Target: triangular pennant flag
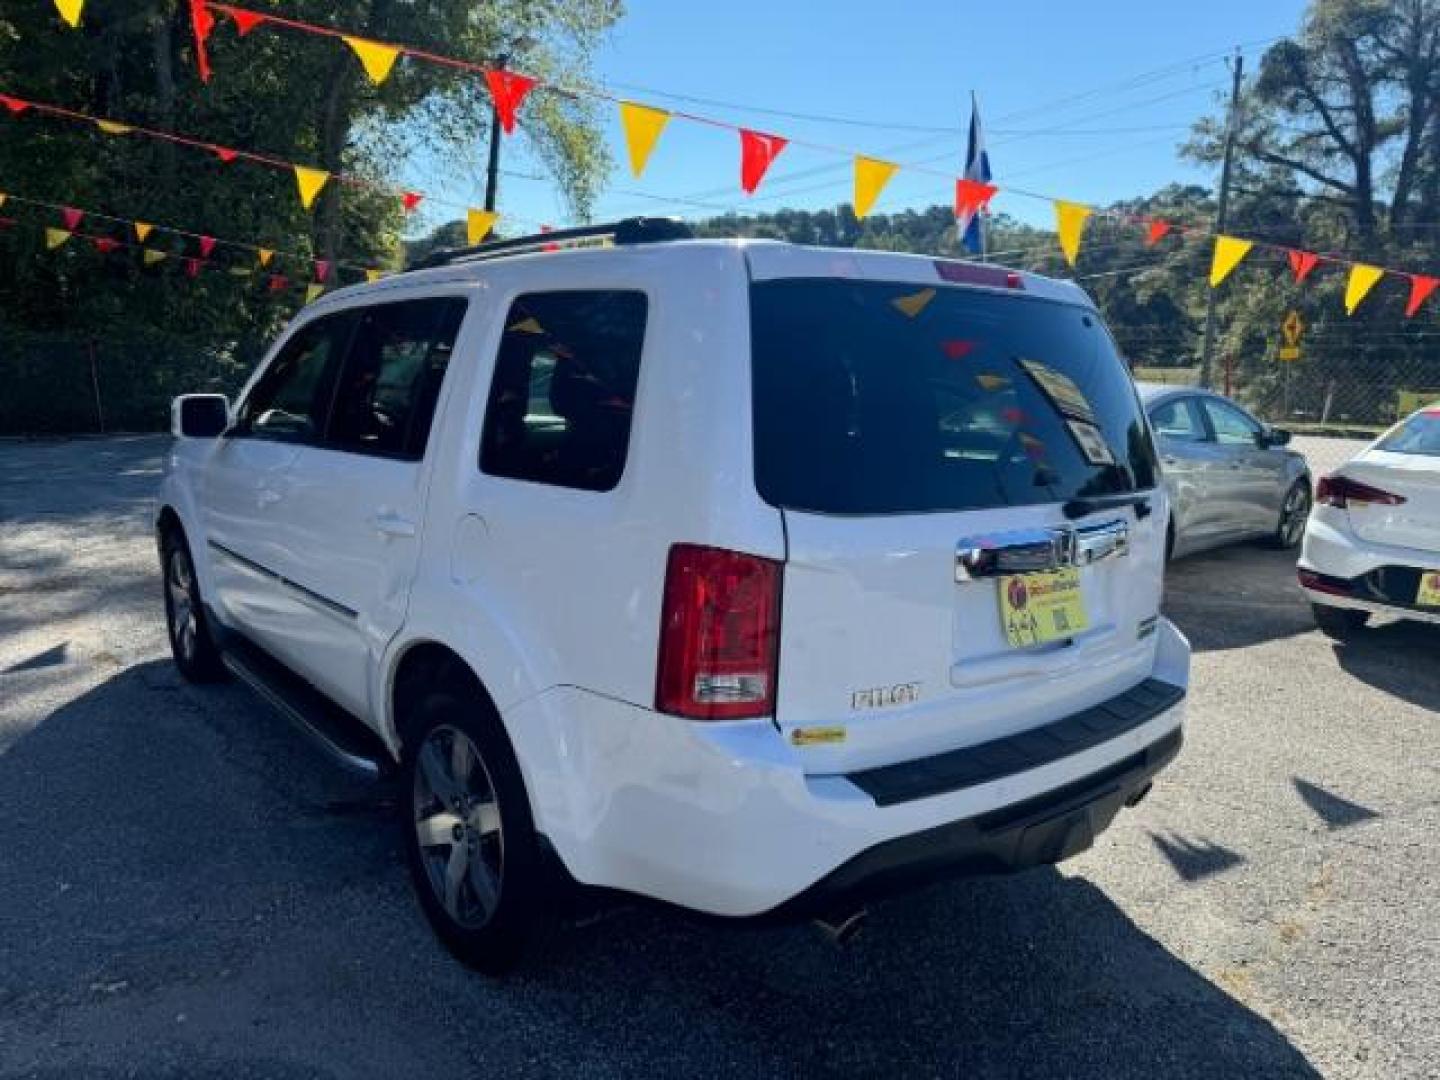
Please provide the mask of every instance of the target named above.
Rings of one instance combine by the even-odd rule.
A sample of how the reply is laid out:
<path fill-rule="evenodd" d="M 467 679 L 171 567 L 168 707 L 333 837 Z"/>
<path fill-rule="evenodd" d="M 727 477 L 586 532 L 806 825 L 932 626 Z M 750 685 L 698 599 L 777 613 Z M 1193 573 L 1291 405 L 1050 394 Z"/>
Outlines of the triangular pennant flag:
<path fill-rule="evenodd" d="M 66 207 L 61 209 L 61 217 L 67 230 L 73 231 L 77 230 L 84 217 L 84 211 L 72 208 Z"/>
<path fill-rule="evenodd" d="M 85 0 L 54 0 L 57 9 L 62 19 L 72 28 L 78 27 L 82 13 Z"/>
<path fill-rule="evenodd" d="M 319 284 L 312 284 L 307 287 L 305 303 L 312 303 L 320 297 L 326 291 L 324 286 Z"/>
<path fill-rule="evenodd" d="M 1160 242 L 1163 238 L 1171 232 L 1172 227 L 1169 222 L 1157 219 L 1149 223 L 1146 239 L 1147 246 L 1153 246 Z"/>
<path fill-rule="evenodd" d="M 226 12 L 235 23 L 240 36 L 244 37 L 259 25 L 267 20 L 266 16 L 253 12 L 229 7 Z"/>
<path fill-rule="evenodd" d="M 357 55 L 372 83 L 378 85 L 384 83 L 389 76 L 400 53 L 399 48 L 361 38 L 343 35 L 343 39 Z"/>
<path fill-rule="evenodd" d="M 1427 299 L 1440 287 L 1440 278 L 1416 274 L 1411 276 L 1411 291 L 1406 310 L 1406 318 L 1413 318 Z"/>
<path fill-rule="evenodd" d="M 46 238 L 46 245 L 48 249 L 53 250 L 62 246 L 70 240 L 73 234 L 68 231 L 52 228 L 46 228 L 45 232 Z"/>
<path fill-rule="evenodd" d="M 201 235 L 198 239 L 198 244 L 200 252 L 202 258 L 208 258 L 216 246 L 216 241 L 213 237 Z"/>
<path fill-rule="evenodd" d="M 1288 259 L 1291 270 L 1296 283 L 1303 283 L 1319 263 L 1319 256 L 1314 253 L 1298 250 L 1289 250 Z"/>
<path fill-rule="evenodd" d="M 480 244 L 490 232 L 499 216 L 495 211 L 472 209 L 467 212 L 467 236 L 469 244 L 474 245 Z"/>
<path fill-rule="evenodd" d="M 332 265 L 330 261 L 326 260 L 316 260 L 314 263 L 315 278 L 317 282 L 326 282 L 330 274 Z"/>
<path fill-rule="evenodd" d="M 213 146 L 211 148 L 221 162 L 225 164 L 233 163 L 239 156 L 238 151 L 227 147 Z"/>
<path fill-rule="evenodd" d="M 114 136 L 119 136 L 129 134 L 133 129 L 127 125 L 113 121 L 103 120 L 96 120 L 95 123 L 99 130 L 106 134 Z"/>
<path fill-rule="evenodd" d="M 937 294 L 936 288 L 926 288 L 914 293 L 904 295 L 893 300 L 892 305 L 909 318 L 915 318 L 932 302 Z"/>
<path fill-rule="evenodd" d="M 984 209 L 998 191 L 997 187 L 988 183 L 966 178 L 956 180 L 955 214 L 957 218 L 962 218 Z"/>
<path fill-rule="evenodd" d="M 1384 275 L 1385 271 L 1381 268 L 1365 264 L 1353 264 L 1346 289 L 1345 304 L 1347 315 L 1353 315 L 1359 305 Z"/>
<path fill-rule="evenodd" d="M 543 327 L 535 317 L 529 317 L 506 328 L 506 333 L 523 333 L 535 335 L 539 335 L 544 333 Z"/>
<path fill-rule="evenodd" d="M 1057 200 L 1054 204 L 1059 242 L 1069 266 L 1074 267 L 1077 261 L 1084 227 L 1093 212 L 1092 208 L 1084 205 Z"/>
<path fill-rule="evenodd" d="M 100 254 L 108 254 L 117 250 L 120 246 L 119 242 L 111 238 L 105 237 L 92 237 L 91 240 L 94 247 Z"/>
<path fill-rule="evenodd" d="M 486 70 L 485 77 L 505 134 L 513 133 L 517 112 L 526 96 L 536 84 L 536 80 L 524 75 L 506 70 Z"/>
<path fill-rule="evenodd" d="M 632 173 L 637 179 L 642 175 L 658 139 L 671 118 L 671 114 L 663 110 L 622 100 L 619 107 L 622 125 L 625 133 Z"/>
<path fill-rule="evenodd" d="M 1006 377 L 990 374 L 981 374 L 976 377 L 979 384 L 987 391 L 994 392 L 1008 388 L 1012 382 Z"/>
<path fill-rule="evenodd" d="M 303 207 L 308 210 L 312 207 L 317 196 L 326 185 L 331 175 L 324 171 L 297 165 L 293 167 Z"/>
<path fill-rule="evenodd" d="M 365 275 L 367 282 L 374 283 L 378 281 L 384 276 L 382 271 L 375 269 L 365 269 Z"/>
<path fill-rule="evenodd" d="M 143 244 L 146 240 L 153 230 L 154 226 L 148 223 L 141 221 L 134 221 L 133 226 L 138 240 Z"/>
<path fill-rule="evenodd" d="M 198 277 L 204 263 L 200 260 L 192 257 L 188 257 L 184 259 L 185 272 L 188 277 L 193 279 Z"/>
<path fill-rule="evenodd" d="M 1253 241 L 1221 235 L 1217 235 L 1215 241 L 1210 280 L 1211 287 L 1218 287 L 1248 254 L 1253 247 Z"/>
<path fill-rule="evenodd" d="M 0 104 L 13 114 L 18 115 L 31 108 L 30 103 L 18 98 L 7 95 L 0 95 Z"/>
<path fill-rule="evenodd" d="M 209 59 L 207 41 L 214 27 L 214 18 L 208 9 L 204 0 L 190 0 L 190 15 L 195 47 L 197 66 L 202 82 L 209 84 L 212 75 Z"/>
<path fill-rule="evenodd" d="M 857 218 L 864 218 L 869 214 L 880 194 L 898 169 L 896 164 L 881 160 L 863 156 L 856 156 L 854 164 L 854 211 Z"/>
<path fill-rule="evenodd" d="M 770 166 L 788 144 L 788 140 L 780 136 L 756 132 L 748 129 L 740 129 L 741 147 L 741 186 L 746 194 L 754 194 Z"/>
<path fill-rule="evenodd" d="M 271 275 L 268 282 L 268 288 L 271 293 L 278 293 L 285 290 L 289 284 L 288 278 L 283 275 Z"/>
<path fill-rule="evenodd" d="M 144 249 L 143 254 L 143 260 L 145 265 L 152 266 L 166 259 L 167 253 L 151 249 Z"/>
<path fill-rule="evenodd" d="M 412 212 L 419 206 L 422 201 L 424 196 L 418 193 L 410 192 L 404 192 L 401 197 L 402 205 L 405 212 Z"/>
<path fill-rule="evenodd" d="M 262 248 L 258 248 L 257 253 L 259 264 L 263 267 L 269 267 L 274 255 L 273 250 Z"/>

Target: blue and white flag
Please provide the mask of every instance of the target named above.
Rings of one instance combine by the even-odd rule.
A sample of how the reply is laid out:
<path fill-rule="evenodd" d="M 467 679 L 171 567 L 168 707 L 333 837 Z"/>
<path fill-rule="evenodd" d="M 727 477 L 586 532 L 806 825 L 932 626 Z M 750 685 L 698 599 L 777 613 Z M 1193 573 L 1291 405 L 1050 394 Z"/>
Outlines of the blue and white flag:
<path fill-rule="evenodd" d="M 972 112 L 963 178 L 988 183 L 992 181 L 991 169 L 978 110 L 978 104 L 972 92 Z M 962 215 L 957 221 L 957 229 L 963 246 L 972 253 L 983 254 L 985 246 L 983 211 L 975 210 Z"/>

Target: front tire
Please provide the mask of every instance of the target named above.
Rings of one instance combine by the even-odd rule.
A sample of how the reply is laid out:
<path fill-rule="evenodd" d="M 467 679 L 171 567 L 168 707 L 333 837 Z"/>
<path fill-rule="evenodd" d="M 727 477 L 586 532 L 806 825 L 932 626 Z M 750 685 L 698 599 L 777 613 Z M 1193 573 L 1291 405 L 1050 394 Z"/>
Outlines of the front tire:
<path fill-rule="evenodd" d="M 226 677 L 219 650 L 213 638 L 203 604 L 193 560 L 184 534 L 173 526 L 164 533 L 161 544 L 161 555 L 167 631 L 175 663 L 183 678 L 190 682 L 200 684 L 221 681 Z"/>
<path fill-rule="evenodd" d="M 1317 604 L 1312 604 L 1312 610 L 1317 624 L 1322 633 L 1333 640 L 1340 641 L 1349 641 L 1364 629 L 1370 619 L 1370 612 L 1340 608 Z"/>
<path fill-rule="evenodd" d="M 1290 550 L 1297 546 L 1303 538 L 1313 502 L 1310 486 L 1304 479 L 1295 482 L 1288 491 L 1282 506 L 1276 530 L 1271 539 L 1271 546 L 1281 550 Z"/>
<path fill-rule="evenodd" d="M 449 951 L 465 964 L 489 975 L 501 975 L 516 966 L 544 913 L 543 859 L 519 765 L 498 715 L 473 680 L 455 670 L 442 668 L 417 686 L 417 699 L 405 712 L 406 747 L 402 759 L 402 789 L 399 806 L 408 866 L 416 895 L 430 925 Z"/>

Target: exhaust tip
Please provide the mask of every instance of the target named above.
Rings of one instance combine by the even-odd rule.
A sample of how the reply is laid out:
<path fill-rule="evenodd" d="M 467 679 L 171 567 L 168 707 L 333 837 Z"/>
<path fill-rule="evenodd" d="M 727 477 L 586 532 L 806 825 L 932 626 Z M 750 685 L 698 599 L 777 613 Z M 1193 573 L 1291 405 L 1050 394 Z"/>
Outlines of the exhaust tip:
<path fill-rule="evenodd" d="M 868 910 L 863 907 L 838 915 L 828 915 L 815 918 L 813 922 L 831 941 L 835 946 L 842 947 L 854 940 L 860 933 L 868 916 Z"/>

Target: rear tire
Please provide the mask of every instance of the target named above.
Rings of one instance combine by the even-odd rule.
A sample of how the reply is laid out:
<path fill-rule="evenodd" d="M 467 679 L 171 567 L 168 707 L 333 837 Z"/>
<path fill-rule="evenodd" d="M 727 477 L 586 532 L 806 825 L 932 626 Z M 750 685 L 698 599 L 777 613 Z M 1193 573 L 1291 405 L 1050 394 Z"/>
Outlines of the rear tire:
<path fill-rule="evenodd" d="M 398 801 L 407 862 L 417 899 L 434 932 L 453 955 L 468 966 L 490 975 L 502 975 L 518 964 L 530 939 L 547 914 L 542 853 L 519 765 L 499 717 L 469 673 L 452 664 L 437 664 L 435 669 L 411 681 L 414 697 L 400 717 L 407 736 L 401 766 L 402 789 Z"/>
<path fill-rule="evenodd" d="M 161 556 L 167 632 L 176 666 L 187 681 L 200 684 L 222 681 L 227 674 L 208 622 L 192 557 L 184 533 L 173 525 L 164 532 L 161 543 Z"/>
<path fill-rule="evenodd" d="M 1309 484 L 1303 479 L 1295 482 L 1289 490 L 1283 503 L 1276 529 L 1271 538 L 1271 546 L 1281 550 L 1290 550 L 1297 546 L 1303 538 L 1313 503 L 1313 498 Z"/>
<path fill-rule="evenodd" d="M 1347 641 L 1352 639 L 1363 630 L 1370 620 L 1370 612 L 1340 608 L 1317 604 L 1312 604 L 1312 610 L 1319 629 L 1328 637 L 1337 641 Z"/>

